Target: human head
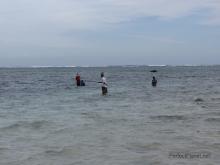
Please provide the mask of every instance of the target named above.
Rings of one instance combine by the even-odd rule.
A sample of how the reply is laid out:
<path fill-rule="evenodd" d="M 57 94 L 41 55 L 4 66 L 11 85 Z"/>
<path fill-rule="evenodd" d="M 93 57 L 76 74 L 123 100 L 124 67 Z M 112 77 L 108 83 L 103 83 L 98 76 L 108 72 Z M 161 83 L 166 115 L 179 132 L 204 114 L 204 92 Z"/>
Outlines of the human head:
<path fill-rule="evenodd" d="M 101 77 L 104 77 L 104 72 L 101 72 Z"/>
<path fill-rule="evenodd" d="M 155 79 L 155 76 L 153 76 L 153 79 Z"/>

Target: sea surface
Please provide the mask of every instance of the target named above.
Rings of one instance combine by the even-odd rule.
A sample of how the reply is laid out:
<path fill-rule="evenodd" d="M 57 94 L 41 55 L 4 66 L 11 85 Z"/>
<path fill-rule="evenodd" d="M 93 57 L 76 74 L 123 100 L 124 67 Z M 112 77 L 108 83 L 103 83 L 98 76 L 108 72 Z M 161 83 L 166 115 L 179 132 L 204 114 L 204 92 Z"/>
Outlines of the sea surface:
<path fill-rule="evenodd" d="M 83 68 L 79 67 L 73 68 L 0 68 L 0 165 L 220 165 L 220 66 L 175 66 L 154 67 L 142 66 L 134 67 L 91 67 Z M 100 74 L 103 70 L 107 79 L 109 92 L 108 96 L 102 96 L 100 84 L 94 81 L 100 81 Z M 82 78 L 86 83 L 86 87 L 76 87 L 73 78 L 78 71 Z M 151 79 L 154 74 L 158 80 L 157 88 L 151 86 Z M 159 71 L 156 73 L 150 73 L 154 69 Z"/>

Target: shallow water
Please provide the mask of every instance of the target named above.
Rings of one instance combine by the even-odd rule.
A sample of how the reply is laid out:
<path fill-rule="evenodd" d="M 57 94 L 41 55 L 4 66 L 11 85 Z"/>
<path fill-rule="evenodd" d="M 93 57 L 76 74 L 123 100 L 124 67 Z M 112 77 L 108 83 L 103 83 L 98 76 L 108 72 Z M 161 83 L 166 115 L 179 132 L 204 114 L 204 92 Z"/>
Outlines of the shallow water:
<path fill-rule="evenodd" d="M 121 67 L 87 68 L 0 68 L 0 165 L 7 165 L 85 165 L 111 165 L 116 164 L 125 165 L 186 165 L 216 165 L 220 163 L 220 66 L 182 67 Z M 101 93 L 100 84 L 87 81 L 100 81 L 100 71 L 105 71 L 109 87 L 109 95 L 103 97 Z M 170 152 L 193 153 L 209 153 L 209 158 L 178 158 L 170 157 Z M 75 87 L 72 77 L 79 71 L 83 79 L 87 80 L 85 87 Z M 158 86 L 154 89 L 150 83 L 153 74 L 148 71 L 156 68 L 159 72 L 154 74 L 158 79 Z"/>

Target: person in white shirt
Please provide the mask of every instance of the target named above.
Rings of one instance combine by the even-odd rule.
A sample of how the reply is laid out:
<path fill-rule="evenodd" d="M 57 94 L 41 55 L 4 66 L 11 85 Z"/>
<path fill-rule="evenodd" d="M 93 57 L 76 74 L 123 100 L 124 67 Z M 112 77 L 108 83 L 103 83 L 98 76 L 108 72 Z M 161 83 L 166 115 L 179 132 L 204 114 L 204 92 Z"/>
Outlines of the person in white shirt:
<path fill-rule="evenodd" d="M 105 76 L 104 78 L 104 74 L 102 71 L 101 76 L 102 90 L 102 95 L 106 95 L 108 93 L 107 86 L 107 82 Z"/>

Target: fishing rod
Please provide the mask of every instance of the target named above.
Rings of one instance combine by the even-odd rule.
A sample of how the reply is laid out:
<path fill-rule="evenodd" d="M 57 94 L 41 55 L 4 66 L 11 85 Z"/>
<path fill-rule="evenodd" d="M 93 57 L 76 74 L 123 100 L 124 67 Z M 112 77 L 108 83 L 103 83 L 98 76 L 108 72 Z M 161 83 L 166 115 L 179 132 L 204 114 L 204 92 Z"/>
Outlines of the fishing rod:
<path fill-rule="evenodd" d="M 100 82 L 92 80 L 83 80 L 86 82 L 92 82 L 99 83 L 103 83 L 101 82 Z"/>
<path fill-rule="evenodd" d="M 103 84 L 103 83 L 103 82 L 91 80 L 83 80 L 86 82 L 90 82 L 99 83 Z M 106 85 L 109 85 L 105 83 L 104 83 Z"/>
<path fill-rule="evenodd" d="M 102 82 L 91 80 L 82 80 L 85 82 L 91 82 L 98 83 L 102 83 Z M 75 78 L 73 78 L 71 79 L 75 80 Z"/>

